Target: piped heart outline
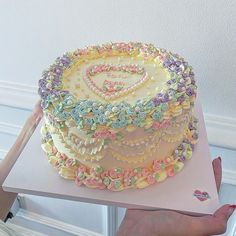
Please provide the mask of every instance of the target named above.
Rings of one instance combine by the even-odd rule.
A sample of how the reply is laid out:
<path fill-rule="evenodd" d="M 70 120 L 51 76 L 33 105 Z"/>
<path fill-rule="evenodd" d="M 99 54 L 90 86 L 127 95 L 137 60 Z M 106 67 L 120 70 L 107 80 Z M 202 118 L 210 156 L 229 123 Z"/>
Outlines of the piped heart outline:
<path fill-rule="evenodd" d="M 148 74 L 144 68 L 138 65 L 134 64 L 123 65 L 103 64 L 96 64 L 98 65 L 93 65 L 88 67 L 86 70 L 86 76 L 82 77 L 90 89 L 99 96 L 106 100 L 111 100 L 127 94 L 133 91 L 138 87 L 147 81 L 149 77 Z M 116 90 L 105 90 L 97 85 L 92 78 L 94 76 L 97 74 L 104 72 L 110 72 L 112 71 L 117 71 L 126 72 L 132 74 L 137 74 L 142 75 L 139 80 L 133 84 L 127 87 L 123 87 L 118 89 L 118 91 Z"/>

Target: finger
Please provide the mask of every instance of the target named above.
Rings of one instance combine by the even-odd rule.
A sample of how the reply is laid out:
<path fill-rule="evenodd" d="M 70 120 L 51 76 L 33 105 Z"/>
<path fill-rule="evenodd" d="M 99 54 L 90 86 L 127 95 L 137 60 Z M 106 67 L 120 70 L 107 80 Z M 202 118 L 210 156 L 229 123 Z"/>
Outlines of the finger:
<path fill-rule="evenodd" d="M 236 205 L 231 205 L 227 204 L 229 205 L 225 205 L 220 208 L 212 215 L 205 216 L 201 217 L 195 217 L 193 221 L 196 230 L 195 232 L 199 231 L 200 235 L 216 235 L 225 233 L 225 232 L 227 228 L 227 222 L 230 217 L 233 213 L 236 207 Z"/>
<path fill-rule="evenodd" d="M 222 178 L 222 172 L 221 159 L 219 156 L 218 158 L 214 159 L 212 163 L 214 173 L 217 189 L 218 193 L 219 192 Z"/>

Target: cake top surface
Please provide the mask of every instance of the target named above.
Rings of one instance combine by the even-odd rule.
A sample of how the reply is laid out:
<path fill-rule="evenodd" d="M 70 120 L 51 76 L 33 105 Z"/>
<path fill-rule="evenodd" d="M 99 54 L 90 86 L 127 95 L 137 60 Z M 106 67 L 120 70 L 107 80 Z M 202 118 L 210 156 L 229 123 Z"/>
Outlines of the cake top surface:
<path fill-rule="evenodd" d="M 75 120 L 82 130 L 85 123 L 91 127 L 95 124 L 105 125 L 114 128 L 119 128 L 127 126 L 131 124 L 141 127 L 150 119 L 162 121 L 165 117 L 169 117 L 179 115 L 182 111 L 183 107 L 193 106 L 196 95 L 196 86 L 192 69 L 183 58 L 164 49 L 157 48 L 150 44 L 134 42 L 129 43 L 109 43 L 98 46 L 91 46 L 83 49 L 79 49 L 71 53 L 66 53 L 61 57 L 56 59 L 55 63 L 51 65 L 49 69 L 43 72 L 42 79 L 39 80 L 39 91 L 42 101 L 42 107 L 45 113 L 51 113 L 57 121 L 64 121 L 71 118 Z"/>
<path fill-rule="evenodd" d="M 154 97 L 159 92 L 164 91 L 167 87 L 166 83 L 170 78 L 169 72 L 165 70 L 157 59 L 150 57 L 145 57 L 137 47 L 133 49 L 132 54 L 130 51 L 120 52 L 114 47 L 112 51 L 106 50 L 103 52 L 99 52 L 99 50 L 90 50 L 90 55 L 83 54 L 74 63 L 70 68 L 65 70 L 62 76 L 62 80 L 63 88 L 69 92 L 78 99 L 89 99 L 104 102 L 115 103 L 125 101 L 134 105 L 137 99 L 150 98 Z"/>

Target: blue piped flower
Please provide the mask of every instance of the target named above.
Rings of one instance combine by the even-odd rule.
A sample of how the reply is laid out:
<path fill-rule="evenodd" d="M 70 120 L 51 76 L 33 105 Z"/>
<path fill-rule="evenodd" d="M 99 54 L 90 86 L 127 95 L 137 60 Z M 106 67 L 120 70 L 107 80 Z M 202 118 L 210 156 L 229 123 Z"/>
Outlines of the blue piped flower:
<path fill-rule="evenodd" d="M 159 105 L 161 106 L 160 107 L 161 111 L 166 111 L 168 107 L 167 103 L 163 103 Z"/>
<path fill-rule="evenodd" d="M 159 121 L 161 120 L 163 116 L 161 112 L 154 112 L 152 116 L 153 119 Z"/>

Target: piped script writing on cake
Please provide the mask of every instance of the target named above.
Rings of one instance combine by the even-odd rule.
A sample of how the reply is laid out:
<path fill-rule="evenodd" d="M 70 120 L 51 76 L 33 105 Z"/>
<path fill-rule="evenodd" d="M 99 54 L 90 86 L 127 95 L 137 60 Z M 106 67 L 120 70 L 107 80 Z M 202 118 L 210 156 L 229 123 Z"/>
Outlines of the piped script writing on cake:
<path fill-rule="evenodd" d="M 46 153 L 49 161 L 58 171 L 63 178 L 74 180 L 77 185 L 84 185 L 91 188 L 108 189 L 114 191 L 119 191 L 129 188 L 143 188 L 163 181 L 169 176 L 173 176 L 183 168 L 185 161 L 191 158 L 194 146 L 198 139 L 197 122 L 192 113 L 196 96 L 197 88 L 192 69 L 183 58 L 164 49 L 157 48 L 150 44 L 131 42 L 129 43 L 109 43 L 99 46 L 92 46 L 69 53 L 57 58 L 55 62 L 48 70 L 44 71 L 42 77 L 39 81 L 39 93 L 42 100 L 41 104 L 44 115 L 44 124 L 41 130 L 42 136 L 42 148 Z"/>

